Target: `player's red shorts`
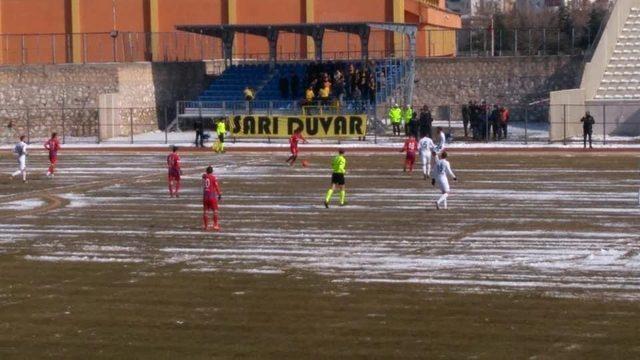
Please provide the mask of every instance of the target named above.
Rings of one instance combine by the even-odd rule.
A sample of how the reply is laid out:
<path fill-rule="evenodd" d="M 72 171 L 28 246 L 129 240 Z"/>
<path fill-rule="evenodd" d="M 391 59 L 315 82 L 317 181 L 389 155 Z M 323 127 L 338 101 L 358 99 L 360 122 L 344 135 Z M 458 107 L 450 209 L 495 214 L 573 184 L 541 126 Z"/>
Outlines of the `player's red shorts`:
<path fill-rule="evenodd" d="M 291 146 L 290 149 L 292 155 L 298 155 L 298 153 L 299 151 L 297 146 Z"/>
<path fill-rule="evenodd" d="M 168 178 L 171 180 L 180 180 L 180 170 L 178 169 L 170 168 L 168 174 Z"/>
<path fill-rule="evenodd" d="M 416 153 L 414 152 L 407 152 L 406 155 L 406 161 L 414 163 L 416 158 Z"/>
<path fill-rule="evenodd" d="M 50 155 L 49 158 L 49 162 L 52 164 L 56 164 L 57 162 L 57 157 L 55 154 L 54 156 Z"/>
<path fill-rule="evenodd" d="M 208 198 L 210 199 L 204 198 L 203 201 L 204 210 L 209 210 L 218 211 L 218 202 L 216 198 Z"/>

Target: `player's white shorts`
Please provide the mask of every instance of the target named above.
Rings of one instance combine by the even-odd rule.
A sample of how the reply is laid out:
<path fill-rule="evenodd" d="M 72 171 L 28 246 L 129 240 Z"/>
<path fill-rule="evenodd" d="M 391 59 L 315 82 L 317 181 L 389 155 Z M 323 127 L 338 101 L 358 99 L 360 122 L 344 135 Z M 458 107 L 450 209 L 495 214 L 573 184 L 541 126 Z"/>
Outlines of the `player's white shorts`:
<path fill-rule="evenodd" d="M 18 166 L 20 171 L 24 171 L 26 168 L 26 155 L 22 155 L 18 157 Z"/>
<path fill-rule="evenodd" d="M 421 159 L 423 164 L 429 164 L 431 160 L 431 153 L 428 151 L 422 151 L 421 154 Z"/>
<path fill-rule="evenodd" d="M 445 177 L 440 177 L 440 176 L 436 179 L 436 183 L 438 187 L 443 193 L 447 193 L 450 192 L 450 188 L 448 179 Z"/>

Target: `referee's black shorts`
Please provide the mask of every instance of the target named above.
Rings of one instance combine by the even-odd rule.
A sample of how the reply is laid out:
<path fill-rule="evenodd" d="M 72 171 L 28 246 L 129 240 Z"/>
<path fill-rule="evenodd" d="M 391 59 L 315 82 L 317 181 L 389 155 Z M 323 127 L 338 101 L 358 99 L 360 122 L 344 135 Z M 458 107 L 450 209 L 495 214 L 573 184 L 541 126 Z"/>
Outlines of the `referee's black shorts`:
<path fill-rule="evenodd" d="M 224 134 L 219 134 L 218 137 L 220 143 L 224 143 Z"/>
<path fill-rule="evenodd" d="M 333 173 L 332 176 L 332 181 L 331 179 L 332 184 L 343 185 L 345 185 L 345 178 L 344 174 L 337 173 Z"/>

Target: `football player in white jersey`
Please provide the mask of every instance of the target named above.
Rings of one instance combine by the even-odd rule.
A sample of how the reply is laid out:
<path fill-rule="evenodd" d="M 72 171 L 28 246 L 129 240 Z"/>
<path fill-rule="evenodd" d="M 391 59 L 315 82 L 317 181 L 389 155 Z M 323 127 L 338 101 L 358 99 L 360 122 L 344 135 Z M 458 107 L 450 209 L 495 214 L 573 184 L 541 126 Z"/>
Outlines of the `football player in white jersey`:
<path fill-rule="evenodd" d="M 20 141 L 14 146 L 13 152 L 16 156 L 18 161 L 18 170 L 11 174 L 12 178 L 18 175 L 22 174 L 23 182 L 27 182 L 26 160 L 27 154 L 27 148 L 28 146 L 25 141 L 26 137 L 24 135 L 20 135 Z"/>
<path fill-rule="evenodd" d="M 440 210 L 442 208 L 447 210 L 447 201 L 450 191 L 450 187 L 448 179 L 450 177 L 457 182 L 457 178 L 453 172 L 449 163 L 446 159 L 448 155 L 445 150 L 439 155 L 434 153 L 435 159 L 435 165 L 433 171 L 432 185 L 436 185 L 442 193 L 441 197 L 435 202 L 436 209 Z"/>
<path fill-rule="evenodd" d="M 442 127 L 438 127 L 437 129 L 436 140 L 437 142 L 435 148 L 435 152 L 439 154 L 445 150 L 446 140 L 446 136 Z"/>
<path fill-rule="evenodd" d="M 423 175 L 425 180 L 430 177 L 431 171 L 431 158 L 432 160 L 431 153 L 435 150 L 435 145 L 431 138 L 427 135 L 426 135 L 420 139 L 418 146 L 418 150 L 421 156 Z"/>

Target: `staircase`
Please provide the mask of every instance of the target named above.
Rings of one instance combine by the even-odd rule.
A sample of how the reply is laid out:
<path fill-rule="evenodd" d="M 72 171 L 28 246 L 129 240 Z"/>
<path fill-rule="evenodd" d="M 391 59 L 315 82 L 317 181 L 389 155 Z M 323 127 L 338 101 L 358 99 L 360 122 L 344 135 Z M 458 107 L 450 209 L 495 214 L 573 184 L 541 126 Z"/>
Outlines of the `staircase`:
<path fill-rule="evenodd" d="M 608 64 L 595 96 L 595 100 L 640 100 L 640 8 L 634 6 L 624 24 L 621 34 L 618 38 L 615 48 Z"/>

